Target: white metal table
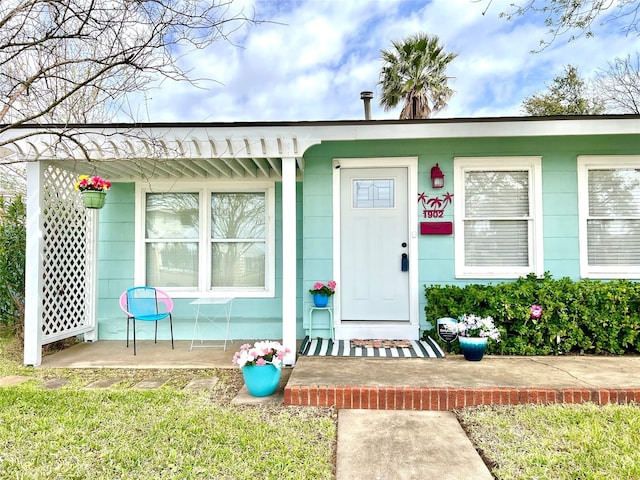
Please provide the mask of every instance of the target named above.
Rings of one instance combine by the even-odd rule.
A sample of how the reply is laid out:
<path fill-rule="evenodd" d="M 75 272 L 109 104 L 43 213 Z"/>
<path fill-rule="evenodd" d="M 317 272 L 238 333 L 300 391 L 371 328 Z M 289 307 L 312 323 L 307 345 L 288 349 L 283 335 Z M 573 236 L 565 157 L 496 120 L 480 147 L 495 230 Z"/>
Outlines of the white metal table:
<path fill-rule="evenodd" d="M 195 320 L 194 327 L 190 349 L 191 350 L 195 347 L 222 347 L 226 351 L 231 313 L 234 298 L 199 298 L 189 303 L 195 308 Z M 214 344 L 205 344 L 204 339 L 200 338 L 200 344 L 196 344 L 196 337 L 198 330 L 198 323 L 202 320 L 206 320 L 225 331 L 224 345 Z M 221 325 L 221 320 L 226 321 L 226 326 Z M 223 319 L 220 314 L 225 314 Z M 217 312 L 215 311 L 217 306 Z"/>

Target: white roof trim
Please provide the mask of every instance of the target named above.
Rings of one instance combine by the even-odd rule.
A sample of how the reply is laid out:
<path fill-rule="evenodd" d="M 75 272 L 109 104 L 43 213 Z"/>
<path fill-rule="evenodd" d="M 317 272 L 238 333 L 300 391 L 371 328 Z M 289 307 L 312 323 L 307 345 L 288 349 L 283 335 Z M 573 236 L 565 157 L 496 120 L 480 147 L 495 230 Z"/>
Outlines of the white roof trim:
<path fill-rule="evenodd" d="M 149 175 L 172 176 L 191 178 L 206 177 L 281 177 L 281 158 L 296 158 L 299 167 L 303 167 L 303 155 L 308 148 L 323 141 L 506 137 L 640 134 L 640 116 L 635 115 L 588 117 L 529 117 L 392 121 L 275 122 L 269 123 L 185 124 L 156 124 L 86 125 L 13 128 L 0 134 L 0 143 L 6 143 L 0 153 L 3 157 L 23 161 L 44 160 L 60 162 L 60 167 L 78 170 L 86 169 L 87 155 L 93 160 L 92 165 L 115 180 L 128 178 L 145 178 Z M 105 167 L 112 162 L 112 168 Z"/>

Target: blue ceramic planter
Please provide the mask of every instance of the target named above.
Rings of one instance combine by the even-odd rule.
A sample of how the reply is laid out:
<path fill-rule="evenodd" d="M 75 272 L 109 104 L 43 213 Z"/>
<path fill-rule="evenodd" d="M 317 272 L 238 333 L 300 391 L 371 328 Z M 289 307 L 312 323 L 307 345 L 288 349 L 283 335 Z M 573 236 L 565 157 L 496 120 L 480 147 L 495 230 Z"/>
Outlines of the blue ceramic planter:
<path fill-rule="evenodd" d="M 267 365 L 256 366 L 250 365 L 242 367 L 242 371 L 245 383 L 250 394 L 256 397 L 262 397 L 272 395 L 278 387 L 282 371 L 271 364 Z"/>
<path fill-rule="evenodd" d="M 483 357 L 487 347 L 488 339 L 487 337 L 467 337 L 459 336 L 459 343 L 464 356 L 466 360 L 471 361 L 480 361 Z"/>
<path fill-rule="evenodd" d="M 313 294 L 314 304 L 317 307 L 326 307 L 328 303 L 329 297 L 325 295 L 317 293 Z"/>

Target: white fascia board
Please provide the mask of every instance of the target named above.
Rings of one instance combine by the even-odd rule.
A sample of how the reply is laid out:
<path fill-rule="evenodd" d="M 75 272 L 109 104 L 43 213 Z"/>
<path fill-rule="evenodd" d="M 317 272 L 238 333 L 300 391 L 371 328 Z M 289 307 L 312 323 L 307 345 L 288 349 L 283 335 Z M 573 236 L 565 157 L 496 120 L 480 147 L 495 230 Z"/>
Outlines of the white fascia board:
<path fill-rule="evenodd" d="M 372 121 L 277 122 L 225 124 L 187 123 L 166 124 L 76 125 L 66 130 L 75 132 L 75 139 L 95 150 L 96 146 L 108 141 L 125 146 L 120 155 L 131 156 L 132 146 L 144 157 L 146 139 L 153 143 L 160 142 L 171 152 L 171 157 L 176 158 L 176 151 L 182 151 L 183 158 L 220 157 L 249 158 L 254 157 L 301 157 L 308 148 L 323 141 L 381 140 L 512 137 L 640 134 L 640 115 L 622 116 L 544 118 L 521 117 L 503 118 L 451 119 L 416 121 L 382 120 Z M 14 137 L 19 145 L 27 143 L 28 134 L 43 131 L 36 128 L 9 129 L 2 134 L 0 140 Z M 58 140 L 45 131 L 36 137 L 46 145 Z M 79 148 L 68 141 L 76 154 Z"/>

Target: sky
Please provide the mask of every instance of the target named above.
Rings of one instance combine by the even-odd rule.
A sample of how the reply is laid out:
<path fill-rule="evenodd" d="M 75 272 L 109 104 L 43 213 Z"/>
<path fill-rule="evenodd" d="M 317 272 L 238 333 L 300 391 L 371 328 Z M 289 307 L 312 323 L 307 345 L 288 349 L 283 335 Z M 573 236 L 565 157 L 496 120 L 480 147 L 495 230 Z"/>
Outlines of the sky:
<path fill-rule="evenodd" d="M 375 92 L 371 105 L 372 120 L 398 119 L 401 107 L 386 112 L 380 105 L 379 75 L 382 65 L 380 50 L 391 48 L 391 42 L 421 32 L 438 36 L 447 51 L 458 55 L 449 66 L 450 86 L 455 92 L 447 107 L 432 118 L 500 117 L 524 115 L 521 106 L 525 97 L 544 92 L 556 76 L 562 76 L 567 65 L 574 65 L 583 79 L 591 78 L 616 58 L 640 51 L 640 35 L 627 35 L 613 24 L 596 26 L 594 38 L 582 37 L 570 42 L 563 36 L 541 52 L 534 53 L 547 31 L 542 18 L 528 15 L 509 22 L 499 14 L 508 10 L 512 0 L 235 0 L 234 6 L 267 21 L 258 25 L 244 25 L 229 34 L 228 41 L 218 40 L 207 49 L 189 53 L 179 61 L 192 77 L 213 80 L 200 82 L 198 87 L 182 82 L 164 81 L 132 104 L 137 120 L 156 122 L 220 122 L 356 120 L 365 118 L 360 92 L 367 90 Z"/>

